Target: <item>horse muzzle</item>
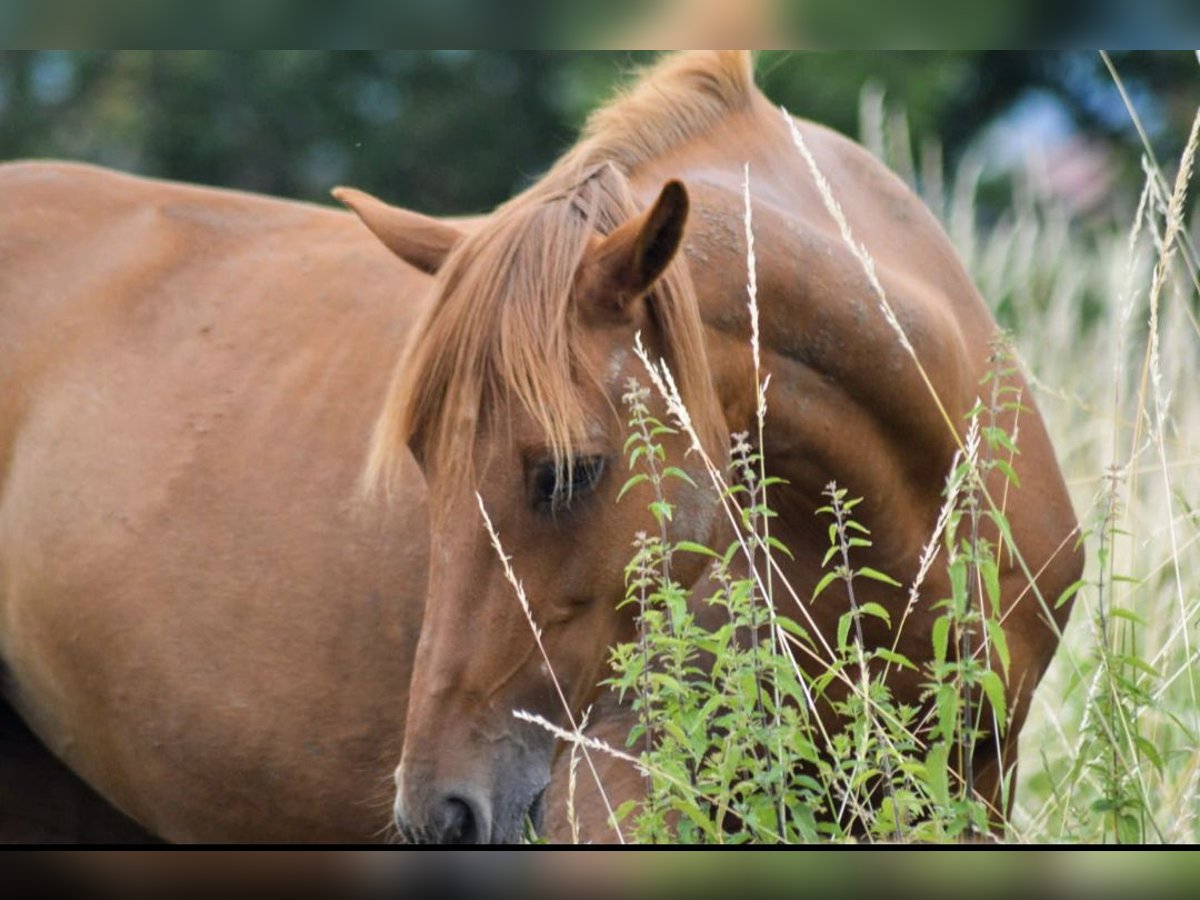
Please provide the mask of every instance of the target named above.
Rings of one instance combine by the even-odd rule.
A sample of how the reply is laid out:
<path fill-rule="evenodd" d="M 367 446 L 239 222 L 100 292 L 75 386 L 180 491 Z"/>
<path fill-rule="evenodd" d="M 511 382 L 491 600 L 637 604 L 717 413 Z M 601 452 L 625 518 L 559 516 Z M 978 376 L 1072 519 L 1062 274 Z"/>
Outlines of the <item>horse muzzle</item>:
<path fill-rule="evenodd" d="M 404 841 L 412 843 L 457 845 L 476 844 L 517 844 L 525 838 L 527 821 L 536 832 L 543 828 L 545 794 L 550 772 L 550 755 L 548 751 L 542 759 L 525 759 L 524 764 L 499 768 L 496 778 L 441 780 L 424 768 L 402 763 L 396 773 L 397 792 L 393 812 L 397 831 Z M 481 782 L 492 781 L 491 789 L 479 786 Z"/>

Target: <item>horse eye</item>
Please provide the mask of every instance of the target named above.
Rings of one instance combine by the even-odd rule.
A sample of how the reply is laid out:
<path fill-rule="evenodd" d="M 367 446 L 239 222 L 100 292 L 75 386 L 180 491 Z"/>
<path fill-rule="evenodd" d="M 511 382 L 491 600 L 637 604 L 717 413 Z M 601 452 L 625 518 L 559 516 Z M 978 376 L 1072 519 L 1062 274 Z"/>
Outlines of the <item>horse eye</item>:
<path fill-rule="evenodd" d="M 594 490 L 604 470 L 604 458 L 600 456 L 574 458 L 567 469 L 560 469 L 551 461 L 538 464 L 533 475 L 533 489 L 535 505 L 541 510 L 557 511 L 566 507 L 574 500 Z"/>

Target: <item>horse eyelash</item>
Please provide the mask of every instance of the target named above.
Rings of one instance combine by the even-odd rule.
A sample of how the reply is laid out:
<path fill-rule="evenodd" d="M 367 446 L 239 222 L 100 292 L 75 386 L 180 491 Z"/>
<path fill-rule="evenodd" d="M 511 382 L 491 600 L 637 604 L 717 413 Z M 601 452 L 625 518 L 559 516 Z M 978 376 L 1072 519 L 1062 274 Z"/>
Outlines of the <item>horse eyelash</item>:
<path fill-rule="evenodd" d="M 554 462 L 543 462 L 536 465 L 533 478 L 534 499 L 535 507 L 542 511 L 554 514 L 567 511 L 574 500 L 588 495 L 597 487 L 607 467 L 607 462 L 604 456 L 575 457 L 571 462 L 568 469 L 570 480 L 569 490 L 563 491 L 559 474 L 555 471 Z M 554 479 L 554 486 L 548 497 L 541 489 L 540 482 L 548 472 Z"/>

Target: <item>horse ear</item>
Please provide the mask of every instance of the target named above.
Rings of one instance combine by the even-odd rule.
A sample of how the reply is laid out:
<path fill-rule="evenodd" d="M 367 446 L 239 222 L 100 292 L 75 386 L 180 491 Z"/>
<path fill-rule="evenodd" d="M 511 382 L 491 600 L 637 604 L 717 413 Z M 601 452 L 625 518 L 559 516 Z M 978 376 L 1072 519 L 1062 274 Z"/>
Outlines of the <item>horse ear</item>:
<path fill-rule="evenodd" d="M 589 287 L 598 292 L 598 299 L 607 304 L 615 304 L 622 310 L 633 300 L 647 292 L 661 276 L 675 256 L 680 246 L 689 208 L 689 201 L 686 189 L 680 181 L 672 180 L 665 185 L 654 203 L 643 213 L 631 219 L 602 240 L 589 254 L 585 264 Z"/>
<path fill-rule="evenodd" d="M 435 274 L 452 248 L 463 235 L 456 228 L 436 219 L 389 205 L 361 191 L 339 186 L 332 191 L 334 197 L 355 212 L 362 221 L 394 254 L 427 274 Z"/>

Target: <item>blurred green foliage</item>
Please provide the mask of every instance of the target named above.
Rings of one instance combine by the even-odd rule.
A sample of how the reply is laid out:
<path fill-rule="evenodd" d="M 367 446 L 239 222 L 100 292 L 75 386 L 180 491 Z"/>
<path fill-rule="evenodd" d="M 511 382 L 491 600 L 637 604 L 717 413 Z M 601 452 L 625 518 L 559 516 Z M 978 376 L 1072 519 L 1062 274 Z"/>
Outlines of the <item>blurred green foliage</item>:
<path fill-rule="evenodd" d="M 50 51 L 0 50 L 0 158 L 59 157 L 97 162 L 139 173 L 316 200 L 338 183 L 352 184 L 402 204 L 437 214 L 488 209 L 534 179 L 572 140 L 582 119 L 633 67 L 654 57 L 645 52 L 300 50 L 294 51 Z M 759 78 L 770 97 L 793 111 L 856 137 L 861 93 L 868 83 L 884 89 L 889 104 L 907 110 L 914 136 L 938 138 L 949 164 L 1020 97 L 1035 88 L 1052 93 L 1082 129 L 1121 145 L 1136 166 L 1137 152 L 1118 100 L 1096 54 L 997 52 L 787 52 L 759 54 Z M 1118 54 L 1117 61 L 1139 96 L 1154 99 L 1148 117 L 1168 156 L 1181 142 L 1195 108 L 1200 70 L 1192 53 Z"/>

